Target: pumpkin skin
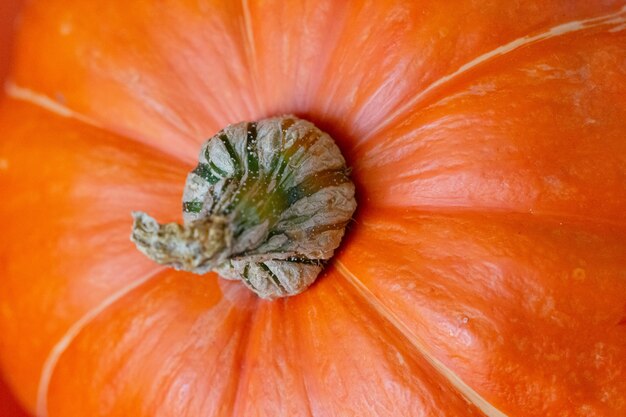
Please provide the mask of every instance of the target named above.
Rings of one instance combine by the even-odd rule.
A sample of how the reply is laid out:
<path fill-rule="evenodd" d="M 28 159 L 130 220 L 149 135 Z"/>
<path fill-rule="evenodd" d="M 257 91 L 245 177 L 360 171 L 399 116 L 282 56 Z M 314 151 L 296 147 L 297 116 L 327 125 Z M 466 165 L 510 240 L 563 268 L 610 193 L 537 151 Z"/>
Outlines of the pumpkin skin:
<path fill-rule="evenodd" d="M 3 83 L 8 70 L 10 61 L 10 54 L 12 42 L 13 24 L 22 2 L 17 0 L 4 1 L 1 9 L 0 7 L 0 79 Z M 12 395 L 4 380 L 2 373 L 0 371 L 0 415 L 7 417 L 25 417 L 26 415 L 21 409 Z M 4 343 L 0 336 L 0 344 Z"/>
<path fill-rule="evenodd" d="M 8 0 L 3 2 L 3 6 L 0 10 L 0 80 L 4 81 L 8 71 L 11 53 L 13 35 L 14 21 L 22 4 L 22 0 Z"/>
<path fill-rule="evenodd" d="M 48 0 L 30 3 L 22 22 L 15 69 L 0 109 L 0 187 L 4 199 L 0 204 L 0 301 L 1 363 L 12 387 L 29 410 L 51 416 L 391 415 L 422 416 L 623 416 L 626 412 L 626 18 L 623 1 L 439 2 L 231 1 L 108 1 Z M 354 224 L 333 262 L 310 289 L 296 297 L 270 302 L 260 301 L 238 283 L 164 269 L 143 258 L 128 240 L 132 210 L 148 211 L 161 221 L 179 220 L 182 186 L 203 140 L 227 124 L 287 113 L 308 119 L 333 135 L 353 170 L 359 204 Z"/>
<path fill-rule="evenodd" d="M 28 417 L 28 416 L 18 403 L 12 394 L 11 391 L 2 378 L 0 380 L 0 409 L 1 415 L 8 417 Z"/>

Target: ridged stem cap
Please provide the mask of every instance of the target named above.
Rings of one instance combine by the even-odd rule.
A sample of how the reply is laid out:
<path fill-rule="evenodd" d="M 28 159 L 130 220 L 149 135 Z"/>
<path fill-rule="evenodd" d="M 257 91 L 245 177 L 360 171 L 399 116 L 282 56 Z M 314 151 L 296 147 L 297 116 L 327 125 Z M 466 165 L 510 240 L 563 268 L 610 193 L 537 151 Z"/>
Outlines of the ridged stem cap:
<path fill-rule="evenodd" d="M 240 280 L 262 298 L 270 299 L 298 294 L 312 284 L 339 245 L 347 225 L 356 209 L 355 188 L 349 178 L 345 160 L 332 138 L 309 122 L 293 116 L 284 116 L 228 126 L 203 144 L 196 168 L 188 175 L 183 196 L 183 226 L 173 223 L 161 225 L 145 213 L 135 212 L 131 239 L 141 251 L 156 262 L 200 274 L 216 270 L 223 278 Z"/>

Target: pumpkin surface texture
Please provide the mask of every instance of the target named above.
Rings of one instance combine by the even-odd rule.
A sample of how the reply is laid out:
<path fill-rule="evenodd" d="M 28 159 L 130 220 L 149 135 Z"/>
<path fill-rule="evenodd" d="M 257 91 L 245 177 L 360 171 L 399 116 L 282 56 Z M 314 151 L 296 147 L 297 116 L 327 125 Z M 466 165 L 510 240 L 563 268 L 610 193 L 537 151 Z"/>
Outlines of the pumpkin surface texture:
<path fill-rule="evenodd" d="M 13 69 L 0 108 L 0 335 L 0 360 L 7 380 L 21 402 L 40 417 L 279 416 L 613 417 L 626 415 L 626 2 L 609 0 L 477 1 L 199 0 L 42 0 L 29 2 L 21 19 Z M 344 239 L 315 283 L 299 295 L 270 301 L 259 298 L 241 282 L 222 279 L 215 272 L 199 275 L 163 267 L 143 256 L 129 239 L 133 211 L 147 212 L 160 222 L 180 222 L 184 181 L 197 164 L 202 143 L 230 124 L 289 115 L 310 121 L 332 136 L 351 170 L 358 206 Z"/>
<path fill-rule="evenodd" d="M 12 40 L 12 31 L 13 23 L 22 2 L 19 0 L 9 0 L 2 3 L 2 7 L 0 7 L 0 82 L 4 82 L 9 65 Z M 19 407 L 6 384 L 0 369 L 0 415 L 4 417 L 26 417 L 26 415 Z M 5 342 L 0 334 L 0 345 Z"/>

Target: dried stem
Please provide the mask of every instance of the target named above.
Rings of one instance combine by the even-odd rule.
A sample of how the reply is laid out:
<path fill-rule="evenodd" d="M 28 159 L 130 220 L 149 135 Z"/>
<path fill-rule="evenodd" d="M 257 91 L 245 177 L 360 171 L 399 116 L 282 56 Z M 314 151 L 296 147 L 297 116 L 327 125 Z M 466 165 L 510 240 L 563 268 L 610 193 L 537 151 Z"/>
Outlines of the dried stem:
<path fill-rule="evenodd" d="M 224 278 L 240 280 L 261 297 L 268 299 L 298 294 L 313 282 L 340 243 L 346 226 L 356 207 L 353 184 L 349 179 L 345 161 L 333 140 L 310 123 L 291 115 L 254 122 L 231 125 L 207 141 L 201 149 L 198 165 L 188 176 L 183 197 L 183 225 L 171 224 L 161 225 L 145 213 L 132 213 L 135 220 L 131 237 L 141 251 L 156 262 L 200 274 L 215 270 Z"/>

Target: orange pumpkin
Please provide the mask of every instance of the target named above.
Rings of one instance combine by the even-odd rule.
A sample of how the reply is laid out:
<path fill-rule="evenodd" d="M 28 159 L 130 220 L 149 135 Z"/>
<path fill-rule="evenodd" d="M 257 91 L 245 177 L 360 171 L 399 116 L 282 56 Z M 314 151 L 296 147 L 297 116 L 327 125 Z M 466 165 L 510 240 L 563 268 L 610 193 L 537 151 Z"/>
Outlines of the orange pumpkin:
<path fill-rule="evenodd" d="M 510 416 L 625 416 L 626 406 L 626 10 L 623 1 L 554 0 L 514 2 L 434 1 L 219 1 L 215 0 L 119 1 L 40 0 L 31 3 L 22 21 L 16 64 L 0 112 L 0 231 L 0 325 L 2 366 L 21 401 L 41 416 Z M 132 210 L 146 210 L 162 221 L 178 221 L 183 183 L 202 142 L 227 124 L 288 113 L 307 119 L 332 134 L 352 169 L 359 207 L 342 246 L 316 283 L 301 295 L 270 302 L 259 299 L 240 283 L 165 269 L 144 258 L 128 240 Z"/>

